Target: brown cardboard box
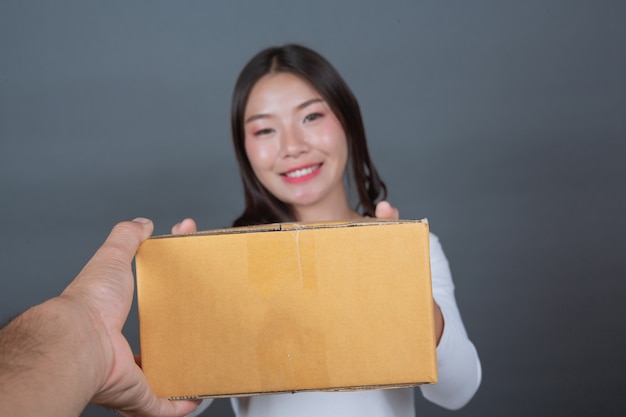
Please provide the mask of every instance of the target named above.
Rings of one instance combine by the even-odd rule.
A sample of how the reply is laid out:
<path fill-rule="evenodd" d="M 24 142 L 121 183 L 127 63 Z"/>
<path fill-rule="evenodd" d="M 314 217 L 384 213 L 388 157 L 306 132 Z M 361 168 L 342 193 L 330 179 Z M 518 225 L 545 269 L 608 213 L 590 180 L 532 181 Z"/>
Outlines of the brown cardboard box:
<path fill-rule="evenodd" d="M 177 399 L 184 398 L 231 396 L 314 390 L 345 390 L 402 387 L 437 382 L 434 321 L 429 256 L 429 231 L 426 221 L 365 221 L 351 223 L 285 224 L 223 229 L 180 236 L 154 237 L 143 243 L 136 257 L 142 367 L 152 387 L 159 396 Z"/>

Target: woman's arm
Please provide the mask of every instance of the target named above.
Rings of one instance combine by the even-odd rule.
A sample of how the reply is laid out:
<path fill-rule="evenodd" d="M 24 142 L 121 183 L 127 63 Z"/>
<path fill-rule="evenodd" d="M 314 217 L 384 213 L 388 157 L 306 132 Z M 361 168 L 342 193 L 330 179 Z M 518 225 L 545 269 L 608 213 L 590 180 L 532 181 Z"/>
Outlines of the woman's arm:
<path fill-rule="evenodd" d="M 454 291 L 454 286 L 448 262 L 438 239 L 435 235 L 431 234 L 430 238 L 431 266 L 433 293 L 434 300 L 441 310 L 443 321 L 443 330 L 437 348 L 439 383 L 432 385 L 424 385 L 420 387 L 425 398 L 443 407 L 450 409 L 459 409 L 466 405 L 475 394 L 480 384 L 482 374 L 480 361 L 476 349 L 468 337 L 455 300 Z"/>

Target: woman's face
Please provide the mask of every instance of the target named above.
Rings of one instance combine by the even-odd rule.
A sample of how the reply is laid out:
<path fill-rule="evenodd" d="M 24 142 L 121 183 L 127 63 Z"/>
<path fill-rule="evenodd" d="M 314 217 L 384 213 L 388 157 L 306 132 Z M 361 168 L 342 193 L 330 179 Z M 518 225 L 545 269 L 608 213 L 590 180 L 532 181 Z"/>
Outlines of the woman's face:
<path fill-rule="evenodd" d="M 252 88 L 244 114 L 245 150 L 253 170 L 260 182 L 276 197 L 285 203 L 293 205 L 296 211 L 303 206 L 312 207 L 318 204 L 327 205 L 346 200 L 343 177 L 348 157 L 348 148 L 346 136 L 340 122 L 319 93 L 309 84 L 294 74 L 284 72 L 265 75 Z"/>

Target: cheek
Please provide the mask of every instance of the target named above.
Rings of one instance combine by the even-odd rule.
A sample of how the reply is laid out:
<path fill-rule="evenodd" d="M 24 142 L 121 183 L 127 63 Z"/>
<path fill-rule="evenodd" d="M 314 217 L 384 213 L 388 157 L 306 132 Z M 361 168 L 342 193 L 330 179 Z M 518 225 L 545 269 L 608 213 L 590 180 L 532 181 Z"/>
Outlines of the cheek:
<path fill-rule="evenodd" d="M 328 153 L 336 156 L 341 160 L 347 159 L 348 155 L 348 145 L 346 136 L 340 124 L 338 122 L 335 124 L 330 126 L 320 138 L 323 138 L 320 146 L 324 147 Z"/>
<path fill-rule="evenodd" d="M 339 167 L 342 173 L 344 172 L 347 166 L 347 162 L 349 158 L 349 149 L 347 139 L 342 129 L 340 136 L 337 137 L 335 141 L 335 153 L 337 154 Z"/>
<path fill-rule="evenodd" d="M 349 156 L 349 152 L 347 144 L 347 139 L 344 137 L 338 150 L 339 159 L 339 163 L 342 174 L 346 169 Z"/>
<path fill-rule="evenodd" d="M 256 140 L 253 138 L 251 139 L 245 138 L 245 150 L 250 163 L 255 171 L 260 168 L 270 167 L 273 163 L 274 157 L 274 152 L 270 143 L 263 141 Z"/>

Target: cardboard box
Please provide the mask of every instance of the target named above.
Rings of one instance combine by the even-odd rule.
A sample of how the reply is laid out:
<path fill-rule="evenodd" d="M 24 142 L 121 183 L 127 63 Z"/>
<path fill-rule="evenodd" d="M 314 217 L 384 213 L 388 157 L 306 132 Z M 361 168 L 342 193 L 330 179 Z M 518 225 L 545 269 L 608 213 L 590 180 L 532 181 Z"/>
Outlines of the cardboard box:
<path fill-rule="evenodd" d="M 403 387 L 437 382 L 436 349 L 430 269 L 428 224 L 424 221 L 393 221 L 366 220 L 352 223 L 282 224 L 216 230 L 186 235 L 153 237 L 142 244 L 136 256 L 136 264 L 142 367 L 153 389 L 159 396 L 175 399 L 247 395 L 318 390 L 330 391 Z"/>

